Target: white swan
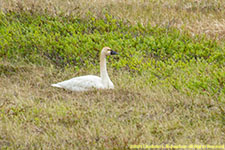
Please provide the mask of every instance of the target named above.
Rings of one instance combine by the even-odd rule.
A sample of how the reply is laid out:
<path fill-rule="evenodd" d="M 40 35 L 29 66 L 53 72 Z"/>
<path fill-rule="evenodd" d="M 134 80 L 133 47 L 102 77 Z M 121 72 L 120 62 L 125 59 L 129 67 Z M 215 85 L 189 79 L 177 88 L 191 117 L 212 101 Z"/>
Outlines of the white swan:
<path fill-rule="evenodd" d="M 110 55 L 114 55 L 118 53 L 112 50 L 112 49 L 108 47 L 104 47 L 101 52 L 100 59 L 100 77 L 92 75 L 89 75 L 77 77 L 51 85 L 51 86 L 61 88 L 67 89 L 73 91 L 86 91 L 94 89 L 113 89 L 114 87 L 114 86 L 108 75 L 106 65 L 106 56 Z"/>

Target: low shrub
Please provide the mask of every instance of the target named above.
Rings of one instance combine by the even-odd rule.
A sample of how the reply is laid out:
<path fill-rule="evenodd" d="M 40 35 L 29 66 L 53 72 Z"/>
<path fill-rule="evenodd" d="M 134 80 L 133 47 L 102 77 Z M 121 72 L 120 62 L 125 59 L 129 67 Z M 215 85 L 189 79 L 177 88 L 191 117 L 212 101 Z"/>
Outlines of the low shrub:
<path fill-rule="evenodd" d="M 225 75 L 224 71 L 225 61 L 225 49 L 215 41 L 202 36 L 197 36 L 193 37 L 187 33 L 182 33 L 178 30 L 174 28 L 164 28 L 148 26 L 144 26 L 140 24 L 132 25 L 121 20 L 114 19 L 111 15 L 107 14 L 101 19 L 97 19 L 90 15 L 85 21 L 75 17 L 66 17 L 42 15 L 36 15 L 25 12 L 15 13 L 0 13 L 0 33 L 1 37 L 0 44 L 0 57 L 13 62 L 22 61 L 38 64 L 42 64 L 48 62 L 60 67 L 74 66 L 78 70 L 82 67 L 98 66 L 99 60 L 99 52 L 104 46 L 108 46 L 114 49 L 120 53 L 119 57 L 109 59 L 110 65 L 118 69 L 126 70 L 133 74 L 142 74 L 148 72 L 147 81 L 157 84 L 164 83 L 169 86 L 173 86 L 177 90 L 185 92 L 187 88 L 197 92 L 215 95 L 220 99 L 224 95 Z"/>

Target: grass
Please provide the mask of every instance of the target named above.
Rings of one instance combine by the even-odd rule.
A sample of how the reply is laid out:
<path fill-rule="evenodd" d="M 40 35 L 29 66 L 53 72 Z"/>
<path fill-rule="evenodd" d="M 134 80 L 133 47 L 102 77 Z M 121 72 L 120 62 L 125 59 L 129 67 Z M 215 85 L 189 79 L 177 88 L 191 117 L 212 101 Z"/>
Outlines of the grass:
<path fill-rule="evenodd" d="M 10 74 L 1 76 L 0 87 L 1 92 L 0 96 L 1 102 L 1 133 L 0 144 L 2 148 L 23 149 L 88 149 L 126 149 L 132 144 L 179 144 L 183 145 L 196 144 L 223 144 L 224 140 L 224 103 L 215 100 L 211 97 L 202 95 L 188 96 L 180 93 L 175 90 L 166 89 L 156 85 L 153 89 L 143 81 L 144 77 L 140 76 L 133 77 L 127 72 L 119 73 L 111 70 L 109 75 L 114 76 L 113 81 L 116 87 L 115 90 L 84 92 L 79 93 L 67 91 L 50 87 L 49 85 L 57 80 L 61 80 L 72 77 L 74 73 L 69 69 L 61 71 L 55 68 L 49 68 L 32 65 L 16 65 L 15 71 Z M 85 71 L 81 71 L 78 75 L 88 73 Z M 95 74 L 97 70 L 90 71 Z"/>
<path fill-rule="evenodd" d="M 223 145 L 225 140 L 225 79 L 224 18 L 224 8 L 225 4 L 223 0 L 213 1 L 195 1 L 191 0 L 177 1 L 117 1 L 106 1 L 98 0 L 91 3 L 87 1 L 62 1 L 56 0 L 39 2 L 27 0 L 20 1 L 16 0 L 0 1 L 0 68 L 0 149 L 128 149 L 130 145 L 144 144 L 153 145 L 183 145 L 198 144 Z M 50 87 L 50 84 L 77 76 L 89 74 L 99 75 L 99 50 L 104 46 L 109 46 L 120 53 L 119 57 L 108 58 L 108 66 L 109 74 L 115 86 L 115 90 L 96 90 L 88 92 L 71 92 L 66 90 Z"/>
<path fill-rule="evenodd" d="M 150 24 L 154 26 L 166 27 L 167 28 L 172 27 L 176 27 L 182 31 L 186 30 L 190 31 L 193 35 L 204 34 L 212 38 L 224 41 L 225 37 L 225 4 L 224 0 L 210 1 L 212 0 L 176 0 L 178 1 L 170 0 L 166 1 L 150 0 L 128 0 L 124 1 L 116 0 L 110 0 L 106 1 L 102 0 L 91 1 L 79 0 L 81 1 L 73 0 L 74 1 L 68 0 L 50 0 L 52 1 L 43 0 L 39 2 L 28 0 L 6 0 L 8 1 L 0 0 L 2 1 L 0 6 L 3 11 L 29 11 L 33 13 L 41 13 L 46 12 L 54 16 L 78 16 L 79 18 L 86 19 L 88 14 L 92 14 L 98 18 L 102 18 L 106 12 L 113 15 L 116 19 L 122 19 L 132 24 L 140 23 L 144 25 Z"/>

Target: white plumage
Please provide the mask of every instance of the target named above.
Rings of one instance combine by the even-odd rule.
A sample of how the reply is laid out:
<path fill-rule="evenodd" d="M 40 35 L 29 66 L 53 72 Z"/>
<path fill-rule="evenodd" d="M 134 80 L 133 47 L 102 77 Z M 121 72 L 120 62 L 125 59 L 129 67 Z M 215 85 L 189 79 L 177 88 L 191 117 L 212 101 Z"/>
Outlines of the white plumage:
<path fill-rule="evenodd" d="M 74 91 L 86 91 L 92 88 L 103 89 L 104 89 L 104 86 L 103 86 L 101 78 L 97 76 L 92 75 L 88 75 L 86 76 L 76 77 L 71 79 L 54 84 L 51 85 L 54 87 L 62 88 Z"/>
<path fill-rule="evenodd" d="M 73 91 L 86 91 L 96 89 L 113 89 L 114 87 L 114 86 L 108 75 L 106 65 L 106 56 L 111 55 L 113 55 L 118 54 L 112 50 L 108 47 L 104 47 L 101 52 L 100 59 L 100 77 L 92 75 L 89 75 L 77 77 L 51 85 L 51 86 L 55 87 L 62 88 Z"/>

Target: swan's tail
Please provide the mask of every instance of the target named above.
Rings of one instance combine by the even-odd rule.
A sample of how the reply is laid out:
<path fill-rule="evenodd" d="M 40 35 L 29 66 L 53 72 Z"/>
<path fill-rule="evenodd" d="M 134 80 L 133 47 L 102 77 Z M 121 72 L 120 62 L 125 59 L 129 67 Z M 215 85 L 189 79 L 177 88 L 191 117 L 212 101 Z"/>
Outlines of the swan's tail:
<path fill-rule="evenodd" d="M 59 85 L 57 84 L 51 84 L 52 88 L 53 87 L 63 88 Z"/>

